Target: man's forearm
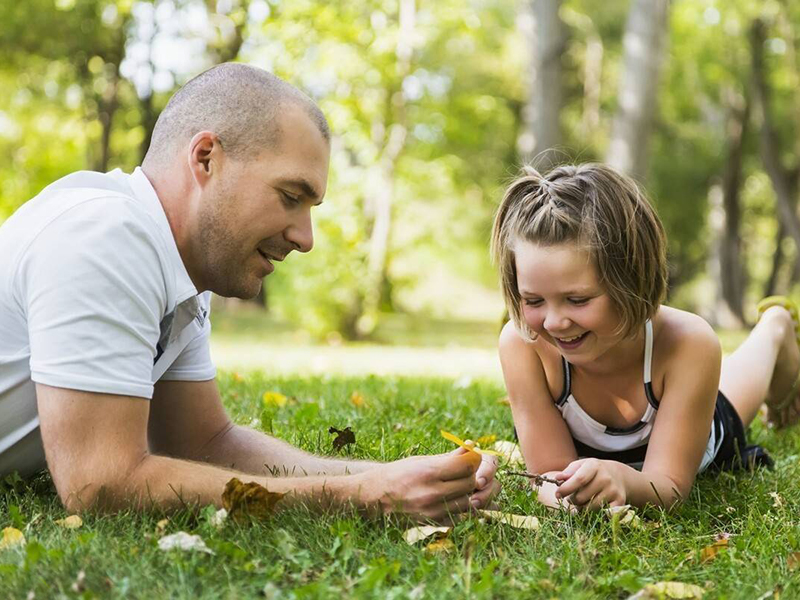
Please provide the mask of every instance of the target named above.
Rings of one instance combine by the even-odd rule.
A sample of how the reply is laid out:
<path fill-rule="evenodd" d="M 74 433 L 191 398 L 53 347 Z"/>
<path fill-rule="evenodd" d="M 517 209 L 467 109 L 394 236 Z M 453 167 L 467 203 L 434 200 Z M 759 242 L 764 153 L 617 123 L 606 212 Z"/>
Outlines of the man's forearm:
<path fill-rule="evenodd" d="M 115 481 L 99 482 L 88 482 L 64 500 L 70 510 L 86 510 L 91 508 L 112 511 L 128 508 L 170 510 L 192 505 L 209 505 L 222 506 L 222 495 L 228 481 L 234 477 L 247 481 L 255 481 L 271 491 L 286 494 L 278 506 L 283 507 L 298 503 L 323 507 L 352 505 L 358 507 L 364 507 L 367 501 L 361 478 L 357 475 L 345 476 L 283 477 L 256 477 L 240 471 L 230 470 L 207 464 L 147 454 L 131 473 L 126 474 Z"/>
<path fill-rule="evenodd" d="M 231 425 L 206 444 L 194 459 L 251 474 L 281 477 L 299 477 L 323 475 L 342 475 L 359 473 L 381 464 L 369 461 L 342 460 L 316 456 L 305 452 L 287 443 L 247 427 Z"/>

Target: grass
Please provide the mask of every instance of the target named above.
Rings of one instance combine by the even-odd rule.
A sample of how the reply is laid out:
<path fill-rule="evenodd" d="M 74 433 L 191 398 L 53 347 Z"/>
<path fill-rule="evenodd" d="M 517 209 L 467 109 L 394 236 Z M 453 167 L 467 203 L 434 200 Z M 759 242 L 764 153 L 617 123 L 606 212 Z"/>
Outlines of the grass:
<path fill-rule="evenodd" d="M 130 598 L 625 598 L 651 581 L 676 580 L 703 586 L 707 598 L 753 598 L 800 597 L 800 571 L 792 571 L 789 555 L 800 550 L 799 436 L 796 432 L 776 433 L 757 425 L 752 437 L 767 446 L 777 460 L 775 470 L 701 477 L 682 509 L 670 514 L 652 510 L 643 515 L 643 527 L 631 530 L 597 514 L 572 515 L 549 513 L 534 500 L 523 481 L 505 475 L 500 503 L 505 511 L 538 515 L 543 527 L 536 533 L 470 519 L 458 525 L 451 535 L 456 547 L 450 554 L 428 556 L 420 546 L 408 546 L 401 538 L 403 528 L 392 523 L 367 521 L 349 511 L 312 515 L 300 508 L 285 512 L 264 523 L 240 524 L 229 522 L 219 531 L 209 524 L 210 510 L 186 511 L 170 516 L 165 533 L 182 530 L 200 535 L 216 555 L 159 551 L 155 525 L 164 515 L 87 516 L 83 527 L 70 532 L 53 523 L 65 515 L 45 474 L 29 483 L 7 480 L 0 495 L 0 527 L 12 525 L 26 532 L 27 547 L 0 551 L 0 597 L 9 598 L 93 597 Z M 488 434 L 511 440 L 512 425 L 508 407 L 497 402 L 504 392 L 497 381 L 478 379 L 456 385 L 450 379 L 395 377 L 273 377 L 255 373 L 243 377 L 224 371 L 219 380 L 225 403 L 236 422 L 254 426 L 314 452 L 332 453 L 328 426 L 352 426 L 358 442 L 348 450 L 352 457 L 391 460 L 414 454 L 449 450 L 452 446 L 437 434 L 440 427 L 472 438 Z M 728 549 L 709 562 L 702 562 L 698 553 L 720 533 L 732 534 Z M 264 391 L 278 391 L 294 399 L 281 408 L 261 405 Z M 366 400 L 365 406 L 355 406 L 349 398 L 357 390 Z M 75 586 L 80 571 L 86 578 Z"/>

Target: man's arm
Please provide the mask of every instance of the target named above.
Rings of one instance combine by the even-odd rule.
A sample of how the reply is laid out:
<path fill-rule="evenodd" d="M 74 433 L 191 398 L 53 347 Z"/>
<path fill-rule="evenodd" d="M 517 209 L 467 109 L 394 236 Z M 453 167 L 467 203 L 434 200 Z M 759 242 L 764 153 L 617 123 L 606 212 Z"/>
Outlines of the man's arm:
<path fill-rule="evenodd" d="M 319 457 L 305 452 L 282 441 L 246 427 L 233 425 L 222 405 L 216 380 L 199 382 L 181 381 L 161 381 L 156 384 L 150 410 L 148 433 L 150 448 L 154 453 L 208 463 L 256 475 L 290 476 L 355 474 L 380 465 L 380 463 Z"/>
<path fill-rule="evenodd" d="M 60 497 L 70 512 L 90 509 L 115 510 L 127 507 L 171 509 L 193 504 L 221 504 L 221 495 L 226 483 L 234 476 L 249 479 L 247 474 L 217 466 L 152 454 L 148 449 L 147 427 L 150 404 L 146 399 L 78 391 L 36 384 L 41 430 L 49 468 Z M 452 453 L 444 456 L 413 457 L 354 475 L 270 478 L 256 478 L 271 491 L 289 494 L 280 504 L 284 506 L 297 502 L 326 506 L 354 506 L 370 513 L 402 513 L 417 519 L 441 520 L 470 508 L 470 495 L 475 487 L 475 474 L 479 461 L 470 453 Z"/>

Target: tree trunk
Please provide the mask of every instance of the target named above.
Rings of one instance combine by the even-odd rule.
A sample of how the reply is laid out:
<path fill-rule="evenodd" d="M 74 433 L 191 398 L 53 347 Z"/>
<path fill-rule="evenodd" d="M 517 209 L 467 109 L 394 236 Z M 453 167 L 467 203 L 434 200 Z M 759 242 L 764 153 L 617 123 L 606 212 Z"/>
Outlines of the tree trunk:
<path fill-rule="evenodd" d="M 396 86 L 388 91 L 385 123 L 389 124 L 385 134 L 385 142 L 377 166 L 376 176 L 366 198 L 371 200 L 372 224 L 370 236 L 368 261 L 361 313 L 356 323 L 357 337 L 365 337 L 373 333 L 377 325 L 382 293 L 386 286 L 389 246 L 392 222 L 392 206 L 394 198 L 394 178 L 397 160 L 405 146 L 407 136 L 406 105 L 401 85 L 411 71 L 412 45 L 416 16 L 415 0 L 401 0 L 399 8 L 399 32 L 396 51 L 398 77 Z"/>
<path fill-rule="evenodd" d="M 517 141 L 518 154 L 525 163 L 530 163 L 542 171 L 547 171 L 558 162 L 558 146 L 563 142 L 559 118 L 562 102 L 562 76 L 561 57 L 566 45 L 566 32 L 559 15 L 561 0 L 527 0 L 523 4 L 524 17 L 523 21 L 531 49 L 528 100 L 523 110 L 523 130 Z"/>
<path fill-rule="evenodd" d="M 719 249 L 722 301 L 738 322 L 730 324 L 741 326 L 745 322 L 743 305 L 745 286 L 745 272 L 741 262 L 741 252 L 739 231 L 741 218 L 740 195 L 742 168 L 743 143 L 750 110 L 750 101 L 738 93 L 731 90 L 728 95 L 730 109 L 726 129 L 727 158 L 723 172 L 722 187 L 722 208 L 724 212 L 724 222 Z"/>
<path fill-rule="evenodd" d="M 776 234 L 776 248 L 774 254 L 769 278 L 765 284 L 763 292 L 764 297 L 773 295 L 777 293 L 777 289 L 779 273 L 785 259 L 782 243 L 786 235 L 786 231 L 783 223 L 779 221 L 778 226 L 778 230 Z"/>
<path fill-rule="evenodd" d="M 628 16 L 623 42 L 624 47 L 623 72 L 618 97 L 618 105 L 613 124 L 606 162 L 620 171 L 640 180 L 645 178 L 647 166 L 647 143 L 655 110 L 659 77 L 668 34 L 669 0 L 634 0 Z"/>
<path fill-rule="evenodd" d="M 763 58 L 763 48 L 766 35 L 766 29 L 763 21 L 757 20 L 752 24 L 751 35 L 754 99 L 760 121 L 760 153 L 764 167 L 771 181 L 776 197 L 777 211 L 781 222 L 789 236 L 793 239 L 796 248 L 800 250 L 800 222 L 795 211 L 795 187 L 790 173 L 781 162 L 779 140 L 774 127 L 769 107 L 771 90 L 768 85 Z"/>

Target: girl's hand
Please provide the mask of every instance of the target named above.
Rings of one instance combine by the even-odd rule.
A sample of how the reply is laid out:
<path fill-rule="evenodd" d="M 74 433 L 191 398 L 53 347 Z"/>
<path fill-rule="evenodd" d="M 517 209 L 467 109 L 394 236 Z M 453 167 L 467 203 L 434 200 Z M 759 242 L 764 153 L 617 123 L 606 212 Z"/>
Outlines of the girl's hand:
<path fill-rule="evenodd" d="M 602 460 L 593 458 L 575 460 L 567 466 L 563 471 L 555 475 L 555 479 L 563 481 L 556 491 L 556 499 L 568 498 L 569 502 L 580 509 L 597 510 L 607 506 L 620 506 L 626 504 L 627 494 L 620 464 L 615 461 Z"/>

